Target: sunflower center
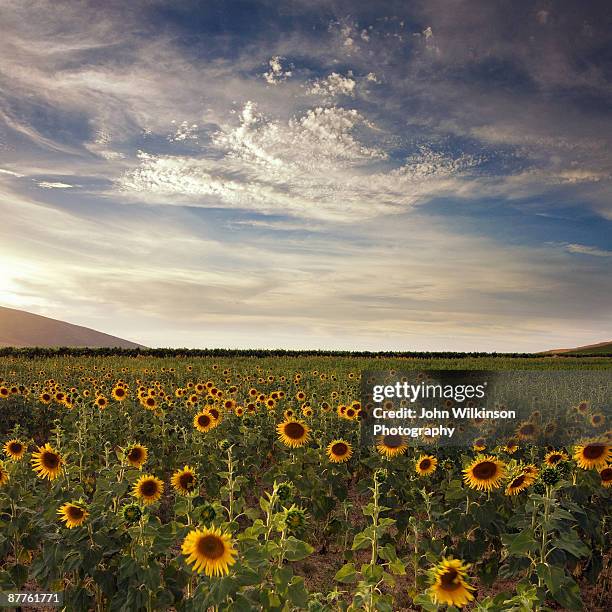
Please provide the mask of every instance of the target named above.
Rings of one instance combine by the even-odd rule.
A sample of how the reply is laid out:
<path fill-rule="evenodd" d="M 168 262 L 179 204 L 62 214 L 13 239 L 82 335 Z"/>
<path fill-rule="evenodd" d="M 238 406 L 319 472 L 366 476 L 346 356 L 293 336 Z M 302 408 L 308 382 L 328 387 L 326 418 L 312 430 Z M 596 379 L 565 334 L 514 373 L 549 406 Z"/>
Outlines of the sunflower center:
<path fill-rule="evenodd" d="M 59 463 L 59 457 L 55 453 L 45 452 L 42 457 L 42 463 L 46 469 L 54 469 L 58 467 Z"/>
<path fill-rule="evenodd" d="M 84 512 L 82 508 L 75 506 L 69 506 L 67 510 L 68 517 L 72 520 L 79 520 L 84 517 Z"/>
<path fill-rule="evenodd" d="M 195 483 L 195 479 L 192 473 L 184 473 L 179 477 L 179 481 L 182 488 L 189 490 L 193 488 Z"/>
<path fill-rule="evenodd" d="M 602 445 L 588 445 L 584 447 L 583 454 L 585 458 L 590 459 L 598 459 L 603 456 L 606 448 Z"/>
<path fill-rule="evenodd" d="M 401 436 L 397 435 L 386 435 L 384 438 L 384 445 L 389 448 L 399 448 L 402 444 L 403 441 Z"/>
<path fill-rule="evenodd" d="M 348 452 L 348 448 L 346 444 L 342 442 L 337 442 L 339 443 L 335 443 L 332 447 L 332 453 L 338 456 L 342 456 L 346 454 Z"/>
<path fill-rule="evenodd" d="M 461 586 L 460 581 L 457 581 L 458 576 L 458 572 L 454 569 L 448 569 L 441 577 L 441 584 L 444 590 L 450 591 L 458 589 Z"/>
<path fill-rule="evenodd" d="M 520 475 L 513 480 L 510 486 L 512 488 L 518 487 L 522 485 L 525 481 L 525 475 Z"/>
<path fill-rule="evenodd" d="M 600 472 L 600 474 L 602 481 L 607 482 L 612 480 L 612 468 L 606 468 Z"/>
<path fill-rule="evenodd" d="M 131 449 L 128 455 L 129 459 L 133 461 L 140 461 L 142 458 L 142 453 L 141 449 L 137 448 L 132 448 L 134 449 Z"/>
<path fill-rule="evenodd" d="M 9 448 L 10 452 L 17 454 L 21 452 L 22 450 L 22 446 L 20 443 L 14 442 L 9 445 Z"/>
<path fill-rule="evenodd" d="M 304 427 L 300 423 L 294 422 L 289 422 L 285 427 L 285 432 L 286 436 L 292 439 L 297 439 L 295 440 L 301 439 L 305 432 Z"/>
<path fill-rule="evenodd" d="M 213 534 L 209 534 L 200 538 L 197 544 L 198 552 L 207 559 L 217 559 L 223 556 L 225 549 L 223 541 L 217 536 Z"/>
<path fill-rule="evenodd" d="M 210 422 L 210 417 L 207 415 L 201 415 L 198 419 L 198 424 L 203 427 L 209 426 Z"/>
<path fill-rule="evenodd" d="M 476 465 L 473 469 L 473 473 L 476 478 L 481 479 L 488 479 L 493 477 L 497 472 L 497 466 L 494 462 L 490 461 L 483 461 Z"/>
<path fill-rule="evenodd" d="M 561 461 L 562 457 L 560 454 L 554 454 L 549 457 L 549 463 L 555 464 Z"/>
<path fill-rule="evenodd" d="M 149 497 L 154 495 L 158 492 L 158 487 L 156 482 L 152 480 L 147 480 L 141 484 L 141 488 L 140 489 L 143 495 Z"/>
<path fill-rule="evenodd" d="M 535 429 L 533 425 L 529 424 L 528 424 L 521 427 L 520 432 L 524 435 L 529 435 L 533 434 Z"/>
<path fill-rule="evenodd" d="M 420 467 L 423 471 L 424 470 L 428 469 L 431 465 L 431 460 L 427 459 L 425 459 L 421 461 Z"/>

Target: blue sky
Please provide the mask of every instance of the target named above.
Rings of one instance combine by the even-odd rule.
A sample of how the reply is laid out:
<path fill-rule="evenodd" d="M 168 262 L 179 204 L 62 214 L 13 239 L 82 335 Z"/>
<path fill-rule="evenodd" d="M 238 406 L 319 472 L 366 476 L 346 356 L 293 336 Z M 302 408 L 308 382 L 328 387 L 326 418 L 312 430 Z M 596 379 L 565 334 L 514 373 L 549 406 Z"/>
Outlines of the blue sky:
<path fill-rule="evenodd" d="M 95 328 L 153 346 L 205 346 L 426 350 L 528 351 L 608 340 L 612 325 L 612 63 L 611 16 L 605 2 L 325 2 L 0 2 L 3 18 L 0 46 L 0 303 Z"/>

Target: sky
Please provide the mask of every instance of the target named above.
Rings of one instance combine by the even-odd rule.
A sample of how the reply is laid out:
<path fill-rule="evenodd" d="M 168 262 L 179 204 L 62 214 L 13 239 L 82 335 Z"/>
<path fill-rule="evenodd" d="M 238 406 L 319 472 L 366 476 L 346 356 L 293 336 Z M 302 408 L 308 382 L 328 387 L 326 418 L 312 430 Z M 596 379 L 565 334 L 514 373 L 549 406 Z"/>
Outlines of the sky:
<path fill-rule="evenodd" d="M 401 1 L 241 0 L 96 2 L 0 0 L 0 304 L 91 327 L 150 346 L 382 350 L 534 351 L 612 340 L 612 15 L 606 2 L 450 0 Z"/>

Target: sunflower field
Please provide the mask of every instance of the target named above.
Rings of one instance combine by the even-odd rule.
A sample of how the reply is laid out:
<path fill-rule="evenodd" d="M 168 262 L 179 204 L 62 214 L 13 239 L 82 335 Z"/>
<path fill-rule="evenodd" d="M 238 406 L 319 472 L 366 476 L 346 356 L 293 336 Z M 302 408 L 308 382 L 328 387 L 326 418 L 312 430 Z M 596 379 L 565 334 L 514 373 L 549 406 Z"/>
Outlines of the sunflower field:
<path fill-rule="evenodd" d="M 454 360 L 309 356 L 152 356 L 55 354 L 38 357 L 4 355 L 0 360 L 0 592 L 62 592 L 65 609 L 79 611 L 250 610 L 479 610 L 612 610 L 611 500 L 612 494 L 612 434 L 605 413 L 588 400 L 567 407 L 602 432 L 598 443 L 581 440 L 563 447 L 537 446 L 517 437 L 495 447 L 414 447 L 398 436 L 382 436 L 373 444 L 363 444 L 361 427 L 367 409 L 360 397 L 361 371 L 385 368 L 509 369 L 554 367 L 552 359 L 469 358 Z M 585 368 L 611 369 L 612 358 L 564 359 L 562 366 L 578 374 Z"/>

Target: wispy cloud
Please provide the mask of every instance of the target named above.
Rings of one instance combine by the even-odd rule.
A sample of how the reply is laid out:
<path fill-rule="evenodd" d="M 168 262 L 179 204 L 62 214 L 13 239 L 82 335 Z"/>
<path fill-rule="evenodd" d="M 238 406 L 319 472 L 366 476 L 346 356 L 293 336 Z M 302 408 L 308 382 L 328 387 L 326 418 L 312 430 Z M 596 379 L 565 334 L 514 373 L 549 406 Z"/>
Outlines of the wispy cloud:
<path fill-rule="evenodd" d="M 8 303 L 62 317 L 131 337 L 135 328 L 144 344 L 330 346 L 377 348 L 535 349 L 596 341 L 611 322 L 609 313 L 612 200 L 609 55 L 610 36 L 603 1 L 571 9 L 566 1 L 521 15 L 486 0 L 456 2 L 451 12 L 445 2 L 293 2 L 282 7 L 262 0 L 256 16 L 230 6 L 221 16 L 214 3 L 202 3 L 194 20 L 191 3 L 66 3 L 60 12 L 55 2 L 0 2 L 3 10 L 0 77 L 1 223 L 0 259 Z"/>
<path fill-rule="evenodd" d="M 592 256 L 597 257 L 612 257 L 612 250 L 606 250 L 586 245 L 576 244 L 569 244 L 565 247 L 568 252 L 573 253 Z"/>

